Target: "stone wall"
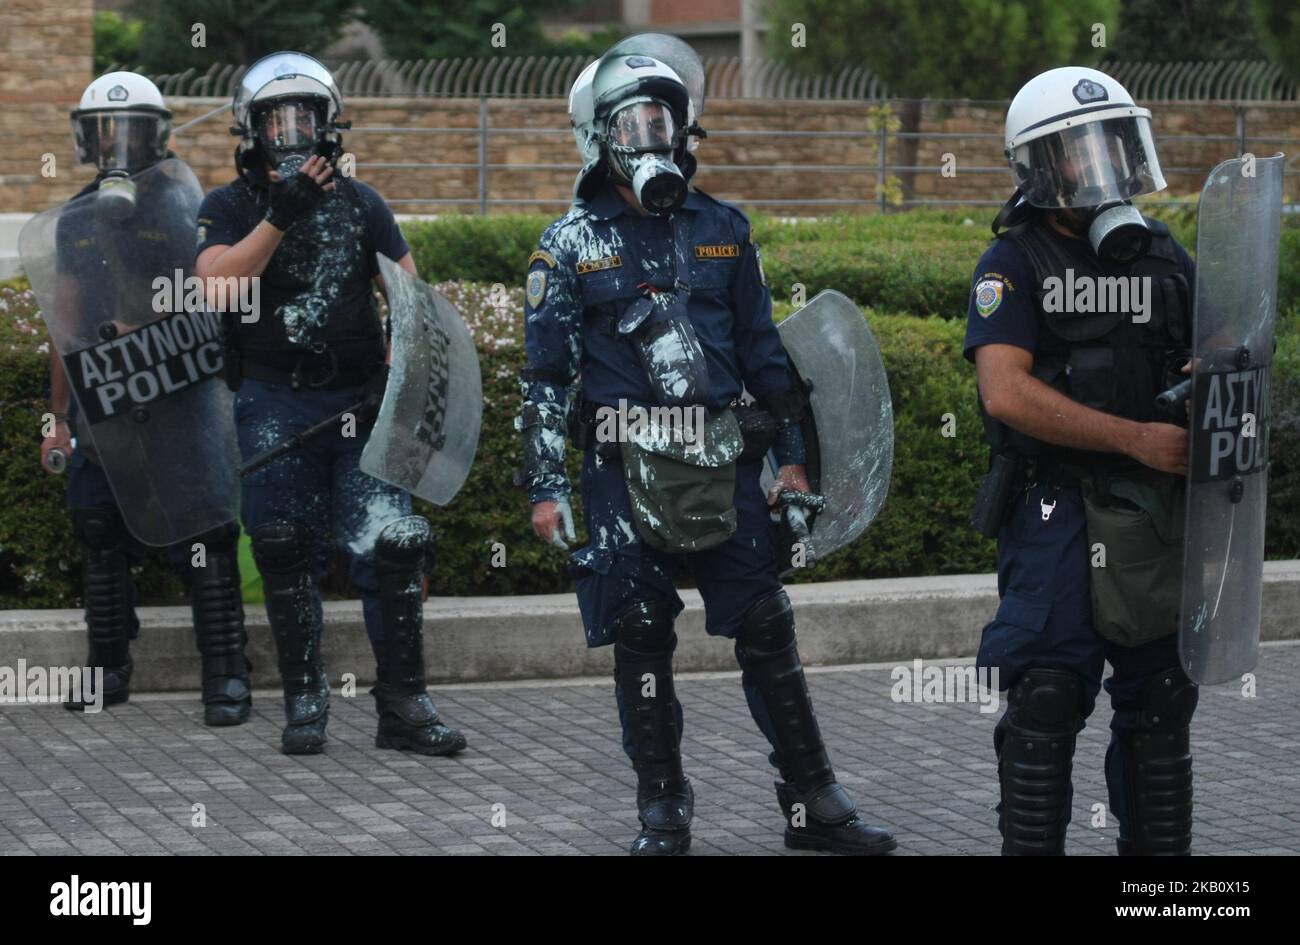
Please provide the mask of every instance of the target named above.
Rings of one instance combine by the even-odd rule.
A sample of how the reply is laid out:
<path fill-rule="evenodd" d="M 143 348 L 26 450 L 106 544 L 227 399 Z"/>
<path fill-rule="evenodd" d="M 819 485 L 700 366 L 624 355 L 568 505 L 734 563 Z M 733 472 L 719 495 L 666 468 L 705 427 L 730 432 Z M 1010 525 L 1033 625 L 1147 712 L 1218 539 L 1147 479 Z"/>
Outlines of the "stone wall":
<path fill-rule="evenodd" d="M 870 131 L 872 103 L 733 100 L 709 101 L 702 123 L 713 135 L 700 145 L 700 188 L 752 208 L 795 216 L 835 211 L 832 201 L 849 201 L 842 209 L 871 212 L 879 208 L 880 136 Z M 0 71 L 0 211 L 35 212 L 63 202 L 94 176 L 90 168 L 74 166 L 68 114 L 91 76 L 91 0 L 5 0 L 0 5 L 0 47 L 7 67 Z M 358 175 L 378 188 L 399 213 L 479 212 L 480 101 L 473 99 L 355 99 L 346 104 L 355 128 L 345 136 L 345 147 L 356 156 Z M 921 132 L 959 135 L 953 138 L 889 139 L 886 153 L 891 164 L 910 163 L 921 170 L 895 172 L 913 199 L 1002 202 L 1010 188 L 1000 147 L 1005 102 L 923 102 L 915 109 Z M 558 212 L 568 201 L 578 161 L 562 100 L 486 100 L 487 128 L 487 179 L 492 212 Z M 1238 108 L 1230 103 L 1154 103 L 1158 136 L 1211 135 L 1214 141 L 1160 140 L 1160 153 L 1173 193 L 1195 193 L 1212 164 L 1236 153 Z M 229 181 L 233 175 L 231 117 L 224 113 L 174 137 L 174 151 L 194 166 L 206 188 Z M 1300 102 L 1244 106 L 1247 149 L 1262 155 L 1300 147 Z M 177 126 L 224 103 L 219 99 L 171 99 Z M 939 171 L 948 152 L 956 159 L 956 176 L 944 177 Z M 761 132 L 837 132 L 826 139 Z M 413 163 L 440 165 L 435 167 L 384 166 Z M 1294 177 L 1287 192 L 1298 199 Z"/>

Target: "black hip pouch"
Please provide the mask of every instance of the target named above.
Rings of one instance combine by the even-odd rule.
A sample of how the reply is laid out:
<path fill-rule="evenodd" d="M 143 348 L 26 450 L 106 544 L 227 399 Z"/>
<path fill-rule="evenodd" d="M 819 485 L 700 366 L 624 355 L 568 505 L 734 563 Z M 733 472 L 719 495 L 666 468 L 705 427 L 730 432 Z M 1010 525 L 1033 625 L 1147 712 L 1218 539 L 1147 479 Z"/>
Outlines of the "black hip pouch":
<path fill-rule="evenodd" d="M 992 458 L 990 468 L 982 480 L 974 504 L 970 524 L 979 533 L 985 537 L 996 539 L 1005 520 L 1019 463 L 1005 454 L 995 453 Z"/>

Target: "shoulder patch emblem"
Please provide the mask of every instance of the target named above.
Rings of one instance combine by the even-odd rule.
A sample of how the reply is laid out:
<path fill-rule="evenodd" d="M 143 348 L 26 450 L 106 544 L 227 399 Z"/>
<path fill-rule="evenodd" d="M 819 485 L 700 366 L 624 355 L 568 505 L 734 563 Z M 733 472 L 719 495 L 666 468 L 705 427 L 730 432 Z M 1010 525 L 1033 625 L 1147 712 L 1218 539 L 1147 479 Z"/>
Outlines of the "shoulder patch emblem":
<path fill-rule="evenodd" d="M 592 260 L 578 261 L 576 270 L 579 275 L 603 270 L 622 267 L 621 257 L 617 255 Z"/>
<path fill-rule="evenodd" d="M 977 310 L 982 318 L 987 318 L 997 310 L 1003 299 L 1004 284 L 1001 280 L 993 279 L 988 279 L 978 283 L 975 287 L 975 302 Z"/>
<path fill-rule="evenodd" d="M 739 256 L 739 246 L 735 244 L 721 244 L 717 245 L 695 245 L 695 254 L 697 259 L 735 258 Z"/>
<path fill-rule="evenodd" d="M 538 308 L 544 298 L 546 289 L 547 275 L 545 270 L 538 269 L 529 273 L 526 282 L 526 299 L 529 306 L 534 309 Z"/>
<path fill-rule="evenodd" d="M 527 268 L 531 268 L 534 263 L 538 261 L 544 262 L 549 268 L 554 269 L 557 267 L 557 262 L 554 256 L 544 250 L 538 249 L 531 254 L 528 260 Z"/>

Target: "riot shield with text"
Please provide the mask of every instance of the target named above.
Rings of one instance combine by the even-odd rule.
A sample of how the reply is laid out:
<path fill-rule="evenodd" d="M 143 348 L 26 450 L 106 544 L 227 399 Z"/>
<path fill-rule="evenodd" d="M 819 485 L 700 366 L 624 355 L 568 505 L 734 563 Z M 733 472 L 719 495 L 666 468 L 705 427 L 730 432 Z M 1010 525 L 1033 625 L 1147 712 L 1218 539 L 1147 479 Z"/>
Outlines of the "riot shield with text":
<path fill-rule="evenodd" d="M 1279 246 L 1283 156 L 1263 159 L 1248 156 L 1223 162 L 1207 178 L 1199 203 L 1185 552 L 1179 643 L 1184 670 L 1198 684 L 1214 684 L 1234 679 L 1255 667 L 1260 633 L 1267 486 L 1270 370 L 1273 352 Z"/>
<path fill-rule="evenodd" d="M 364 449 L 360 465 L 364 472 L 442 506 L 450 502 L 465 482 L 476 452 L 482 417 L 482 386 L 476 348 L 470 332 L 455 307 L 437 291 L 381 254 L 377 257 L 389 300 L 392 347 L 392 362 L 386 391 L 376 424 Z"/>
<path fill-rule="evenodd" d="M 848 544 L 863 533 L 881 509 L 889 489 L 893 454 L 893 412 L 888 380 L 877 344 L 861 309 L 852 300 L 835 290 L 825 290 L 777 326 L 784 346 L 809 399 L 810 415 L 802 427 L 808 455 L 807 468 L 813 492 L 825 497 L 825 505 L 808 516 L 809 564 Z"/>
<path fill-rule="evenodd" d="M 145 544 L 166 547 L 233 520 L 238 515 L 239 483 L 231 392 L 220 379 L 224 357 L 220 314 L 208 309 L 201 284 L 193 277 L 197 212 L 204 193 L 190 167 L 170 158 L 128 179 L 110 180 L 97 190 L 31 219 L 19 234 L 20 256 L 61 359 L 79 412 L 78 429 L 89 436 L 86 453 L 104 469 L 128 530 Z"/>

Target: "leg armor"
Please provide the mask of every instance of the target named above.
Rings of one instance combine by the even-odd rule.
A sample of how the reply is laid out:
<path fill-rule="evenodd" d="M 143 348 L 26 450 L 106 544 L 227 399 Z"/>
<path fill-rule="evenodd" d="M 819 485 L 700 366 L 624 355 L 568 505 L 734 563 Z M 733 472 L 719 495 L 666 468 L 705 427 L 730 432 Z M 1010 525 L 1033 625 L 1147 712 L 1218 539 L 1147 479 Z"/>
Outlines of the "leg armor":
<path fill-rule="evenodd" d="M 780 806 L 786 818 L 785 844 L 790 848 L 815 849 L 854 855 L 875 855 L 895 850 L 896 842 L 886 830 L 865 825 L 858 817 L 856 807 L 836 780 L 821 737 L 797 649 L 793 611 L 788 597 L 783 589 L 757 600 L 742 616 L 736 649 L 744 670 L 746 686 L 755 690 L 771 722 L 777 745 L 777 761 L 783 780 L 775 785 Z"/>
<path fill-rule="evenodd" d="M 119 513 L 114 507 L 73 510 L 74 530 L 83 547 L 83 563 L 85 612 L 89 639 L 87 666 L 104 668 L 103 690 L 100 696 L 103 706 L 125 702 L 129 699 L 129 682 L 133 666 L 129 653 L 129 643 L 138 633 L 138 624 L 132 603 L 132 588 L 125 548 L 126 530 Z M 70 709 L 82 709 L 88 700 L 69 700 L 64 705 Z"/>
<path fill-rule="evenodd" d="M 329 688 L 321 658 L 322 613 L 319 595 L 311 574 L 312 534 L 307 528 L 292 522 L 278 521 L 259 526 L 252 535 L 254 557 L 262 575 L 271 627 L 278 649 L 280 670 L 284 687 L 287 724 L 282 734 L 282 752 L 286 754 L 316 754 L 323 749 L 328 718 Z"/>
<path fill-rule="evenodd" d="M 380 748 L 407 749 L 430 755 L 450 755 L 466 748 L 465 736 L 441 722 L 437 710 L 426 691 L 422 617 L 422 577 L 427 559 L 432 557 L 433 536 L 429 522 L 421 516 L 406 516 L 387 525 L 379 535 L 376 545 L 376 566 L 380 580 L 380 602 L 385 633 L 377 673 L 377 685 L 372 689 L 380 719 L 375 745 Z"/>
<path fill-rule="evenodd" d="M 237 725 L 247 720 L 251 709 L 250 665 L 245 655 L 246 636 L 237 557 L 238 525 L 230 523 L 195 539 L 205 545 L 205 567 L 191 569 L 189 585 L 197 648 L 200 654 L 205 724 L 212 726 Z"/>
<path fill-rule="evenodd" d="M 1072 761 L 1077 733 L 1083 727 L 1083 680 L 1073 672 L 1035 666 L 1025 671 L 1008 693 L 1008 705 L 998 749 L 1001 808 L 1000 827 L 1003 837 L 1002 855 L 1063 855 L 1072 802 Z"/>
<path fill-rule="evenodd" d="M 680 855 L 689 851 L 691 822 L 693 815 L 693 791 L 682 770 L 676 700 L 672 671 L 672 655 L 676 645 L 671 604 L 667 600 L 647 599 L 635 602 L 613 620 L 615 635 L 615 679 L 622 695 L 625 723 L 634 750 L 634 765 L 638 778 L 638 814 L 643 828 L 630 849 L 631 855 Z"/>
<path fill-rule="evenodd" d="M 1126 757 L 1125 784 L 1131 823 L 1121 825 L 1125 836 L 1118 841 L 1120 855 L 1190 855 L 1192 826 L 1192 757 L 1190 751 L 1190 721 L 1198 700 L 1198 689 L 1178 667 L 1157 673 L 1145 684 L 1140 695 L 1138 729 L 1120 735 Z"/>

